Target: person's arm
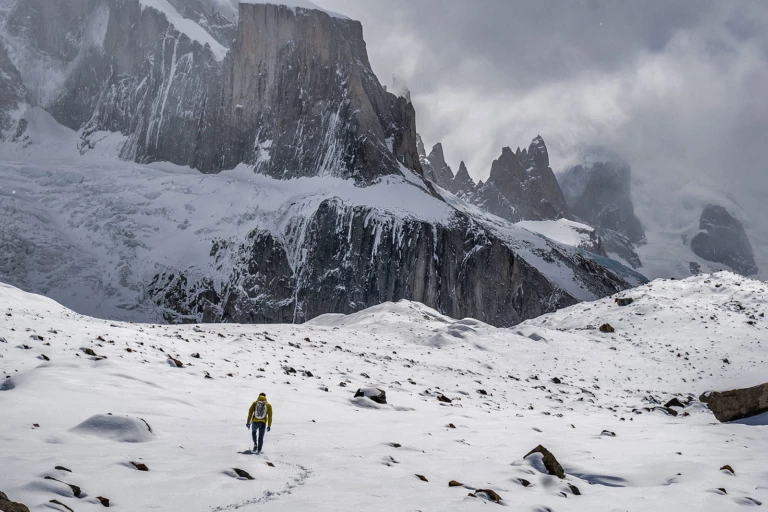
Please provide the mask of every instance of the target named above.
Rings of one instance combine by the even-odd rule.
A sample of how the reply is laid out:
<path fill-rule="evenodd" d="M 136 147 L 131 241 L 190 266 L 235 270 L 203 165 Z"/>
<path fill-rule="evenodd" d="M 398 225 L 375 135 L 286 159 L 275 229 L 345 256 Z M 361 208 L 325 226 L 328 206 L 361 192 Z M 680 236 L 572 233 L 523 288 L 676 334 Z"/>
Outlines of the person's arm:
<path fill-rule="evenodd" d="M 271 426 L 273 418 L 273 409 L 270 403 L 267 406 L 268 423 L 268 427 L 271 428 Z"/>
<path fill-rule="evenodd" d="M 253 417 L 255 407 L 256 403 L 254 401 L 250 407 L 249 409 L 247 421 L 247 424 L 250 424 Z"/>

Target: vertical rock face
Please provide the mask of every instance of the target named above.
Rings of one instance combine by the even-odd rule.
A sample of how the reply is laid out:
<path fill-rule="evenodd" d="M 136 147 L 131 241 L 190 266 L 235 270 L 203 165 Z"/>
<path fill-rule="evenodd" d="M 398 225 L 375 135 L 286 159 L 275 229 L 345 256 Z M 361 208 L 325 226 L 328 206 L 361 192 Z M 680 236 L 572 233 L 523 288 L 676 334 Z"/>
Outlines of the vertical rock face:
<path fill-rule="evenodd" d="M 23 129 L 23 125 L 18 125 L 21 112 L 27 97 L 25 88 L 20 74 L 9 58 L 5 46 L 0 38 L 0 140 L 11 139 L 17 137 Z"/>
<path fill-rule="evenodd" d="M 279 178 L 331 175 L 369 181 L 383 175 L 400 173 L 400 165 L 421 172 L 416 146 L 415 111 L 407 99 L 387 93 L 371 70 L 359 22 L 331 16 L 322 11 L 267 4 L 240 4 L 236 31 L 220 13 L 203 14 L 204 5 L 185 4 L 185 10 L 209 26 L 215 25 L 222 42 L 232 33 L 235 38 L 229 50 L 213 38 L 197 40 L 177 29 L 168 14 L 142 5 L 136 0 L 30 0 L 23 11 L 14 14 L 19 34 L 51 19 L 64 19 L 60 27 L 44 37 L 33 38 L 46 56 L 55 51 L 59 68 L 67 68 L 65 79 L 52 97 L 41 89 L 38 99 L 60 123 L 74 129 L 84 128 L 84 151 L 92 146 L 93 133 L 104 130 L 121 132 L 128 137 L 120 156 L 141 162 L 168 161 L 212 173 L 244 163 L 255 166 L 256 171 Z M 68 44 L 58 40 L 75 33 Z"/>
<path fill-rule="evenodd" d="M 707 205 L 702 211 L 699 227 L 701 231 L 694 236 L 690 245 L 692 251 L 698 256 L 706 260 L 724 264 L 730 267 L 735 271 L 746 276 L 755 274 L 759 271 L 754 258 L 753 250 L 742 224 L 723 207 L 718 205 Z"/>
<path fill-rule="evenodd" d="M 337 200 L 325 200 L 311 217 L 292 226 L 287 239 L 302 239 L 301 247 L 295 248 L 262 231 L 252 233 L 248 242 L 237 248 L 214 247 L 213 254 L 230 252 L 234 257 L 232 277 L 218 292 L 211 281 L 192 282 L 176 273 L 157 275 L 150 291 L 153 300 L 164 307 L 168 321 L 290 322 L 307 320 L 325 313 L 350 313 L 387 301 L 406 299 L 418 301 L 456 318 L 473 317 L 498 326 L 507 326 L 577 302 L 572 296 L 560 289 L 490 232 L 467 216 L 459 215 L 451 227 L 398 217 L 366 207 L 348 207 Z M 591 282 L 595 292 L 602 295 L 623 289 L 626 283 L 610 275 L 589 259 L 572 259 L 554 251 L 550 258 L 576 271 L 580 279 Z"/>
<path fill-rule="evenodd" d="M 525 220 L 553 220 L 570 216 L 564 197 L 553 171 L 549 166 L 549 158 L 545 143 L 541 137 L 537 136 L 526 150 L 514 152 L 508 147 L 503 148 L 501 156 L 493 162 L 490 176 L 486 182 L 475 189 L 470 198 L 472 202 L 492 213 L 513 222 Z"/>
<path fill-rule="evenodd" d="M 645 244 L 645 233 L 641 223 L 635 215 L 631 195 L 631 169 L 629 165 L 616 159 L 611 161 L 594 163 L 590 166 L 575 166 L 559 176 L 564 195 L 573 214 L 602 232 L 612 231 L 624 236 L 633 244 Z"/>

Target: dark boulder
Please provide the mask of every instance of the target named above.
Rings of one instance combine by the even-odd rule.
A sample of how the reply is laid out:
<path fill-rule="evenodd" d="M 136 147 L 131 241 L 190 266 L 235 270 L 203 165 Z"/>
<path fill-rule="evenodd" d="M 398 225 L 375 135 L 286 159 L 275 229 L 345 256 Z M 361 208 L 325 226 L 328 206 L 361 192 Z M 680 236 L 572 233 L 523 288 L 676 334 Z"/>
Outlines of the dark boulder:
<path fill-rule="evenodd" d="M 610 324 L 606 323 L 602 325 L 599 327 L 600 332 L 607 333 L 613 333 L 616 331 L 615 330 Z"/>
<path fill-rule="evenodd" d="M 20 503 L 10 501 L 5 493 L 0 492 L 0 509 L 4 512 L 30 512 L 28 507 Z"/>
<path fill-rule="evenodd" d="M 525 455 L 523 459 L 527 459 L 530 456 L 537 453 L 543 455 L 543 463 L 548 473 L 562 479 L 565 478 L 565 474 L 564 470 L 553 454 L 541 445 L 538 446 Z"/>
<path fill-rule="evenodd" d="M 353 398 L 366 397 L 375 402 L 383 405 L 387 404 L 385 391 L 377 388 L 361 388 L 357 390 Z"/>
<path fill-rule="evenodd" d="M 254 479 L 249 473 L 244 470 L 237 468 L 233 468 L 233 470 L 237 475 L 240 478 L 248 480 L 254 480 Z"/>
<path fill-rule="evenodd" d="M 729 391 L 706 393 L 700 396 L 700 401 L 706 403 L 709 408 L 720 422 L 726 422 L 746 418 L 768 412 L 768 383 L 749 388 L 729 390 Z"/>
<path fill-rule="evenodd" d="M 622 306 L 627 306 L 633 303 L 635 299 L 631 298 L 627 298 L 626 297 L 622 298 L 616 298 L 615 301 L 617 305 Z"/>

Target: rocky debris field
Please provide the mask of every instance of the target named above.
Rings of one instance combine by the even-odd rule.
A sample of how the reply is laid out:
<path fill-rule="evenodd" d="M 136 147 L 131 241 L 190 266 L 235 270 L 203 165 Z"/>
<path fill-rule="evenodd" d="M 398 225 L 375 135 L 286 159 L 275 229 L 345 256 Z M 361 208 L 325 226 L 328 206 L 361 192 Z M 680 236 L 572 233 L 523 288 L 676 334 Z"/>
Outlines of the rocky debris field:
<path fill-rule="evenodd" d="M 81 316 L 45 298 L 0 284 L 0 440 L 0 510 L 94 510 L 106 507 L 128 510 L 463 510 L 480 506 L 507 506 L 526 511 L 741 510 L 768 502 L 768 414 L 759 414 L 722 424 L 699 398 L 768 382 L 767 285 L 726 272 L 677 280 L 658 281 L 596 302 L 579 304 L 508 329 L 498 329 L 472 319 L 454 320 L 414 302 L 387 303 L 352 315 L 324 315 L 304 325 L 156 325 L 112 322 Z M 245 429 L 247 409 L 260 392 L 265 392 L 276 414 L 262 455 L 252 454 L 250 432 Z"/>

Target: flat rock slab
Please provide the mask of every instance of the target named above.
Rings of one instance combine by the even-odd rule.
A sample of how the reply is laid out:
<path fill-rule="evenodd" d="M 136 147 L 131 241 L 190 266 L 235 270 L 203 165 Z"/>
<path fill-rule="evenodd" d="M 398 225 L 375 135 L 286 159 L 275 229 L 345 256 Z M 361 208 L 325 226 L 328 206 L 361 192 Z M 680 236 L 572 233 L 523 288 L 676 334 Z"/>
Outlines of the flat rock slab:
<path fill-rule="evenodd" d="M 720 422 L 727 422 L 755 416 L 768 411 L 768 383 L 752 387 L 719 392 L 715 391 L 710 393 L 701 395 L 700 400 L 706 404 Z"/>

